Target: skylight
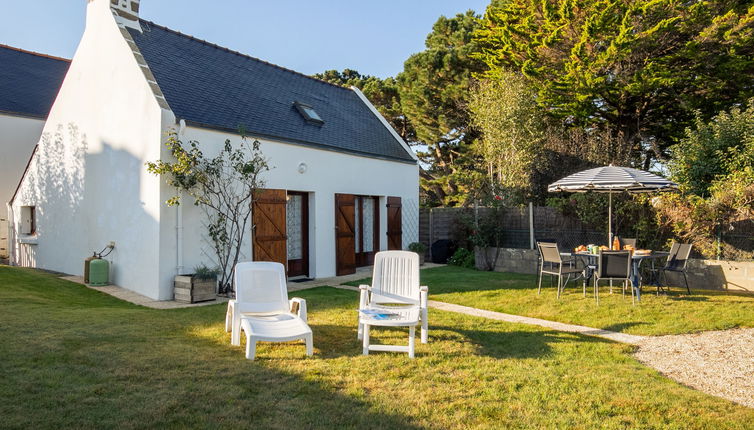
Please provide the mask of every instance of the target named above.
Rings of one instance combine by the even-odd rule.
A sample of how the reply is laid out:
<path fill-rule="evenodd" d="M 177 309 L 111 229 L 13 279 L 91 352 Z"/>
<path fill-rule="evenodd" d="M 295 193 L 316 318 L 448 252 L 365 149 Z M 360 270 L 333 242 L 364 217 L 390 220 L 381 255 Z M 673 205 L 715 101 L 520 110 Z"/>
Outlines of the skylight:
<path fill-rule="evenodd" d="M 296 101 L 294 105 L 305 120 L 310 123 L 320 125 L 324 124 L 324 121 L 314 109 L 312 106 Z"/>

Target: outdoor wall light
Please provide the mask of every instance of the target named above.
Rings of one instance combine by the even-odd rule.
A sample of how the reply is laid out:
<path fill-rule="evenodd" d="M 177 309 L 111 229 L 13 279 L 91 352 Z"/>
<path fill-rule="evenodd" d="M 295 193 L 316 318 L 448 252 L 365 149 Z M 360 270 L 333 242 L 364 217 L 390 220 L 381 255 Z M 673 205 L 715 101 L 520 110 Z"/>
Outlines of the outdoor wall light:
<path fill-rule="evenodd" d="M 298 171 L 300 174 L 304 174 L 307 171 L 308 167 L 306 163 L 302 162 L 298 165 Z"/>

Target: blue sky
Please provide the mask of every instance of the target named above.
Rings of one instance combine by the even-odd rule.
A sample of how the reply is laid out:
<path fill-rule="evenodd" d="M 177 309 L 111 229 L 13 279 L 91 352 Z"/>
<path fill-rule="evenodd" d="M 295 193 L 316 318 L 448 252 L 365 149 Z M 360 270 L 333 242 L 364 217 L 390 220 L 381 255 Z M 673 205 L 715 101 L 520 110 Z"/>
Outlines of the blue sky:
<path fill-rule="evenodd" d="M 382 77 L 393 76 L 402 70 L 404 62 L 411 54 L 423 50 L 425 38 L 440 15 L 451 16 L 470 9 L 482 14 L 489 0 L 353 0 L 349 1 L 257 0 L 141 0 L 141 17 L 190 35 L 308 74 L 333 69 L 353 68 L 362 73 Z M 25 49 L 68 58 L 72 57 L 84 28 L 86 0 L 0 0 L 0 43 Z"/>

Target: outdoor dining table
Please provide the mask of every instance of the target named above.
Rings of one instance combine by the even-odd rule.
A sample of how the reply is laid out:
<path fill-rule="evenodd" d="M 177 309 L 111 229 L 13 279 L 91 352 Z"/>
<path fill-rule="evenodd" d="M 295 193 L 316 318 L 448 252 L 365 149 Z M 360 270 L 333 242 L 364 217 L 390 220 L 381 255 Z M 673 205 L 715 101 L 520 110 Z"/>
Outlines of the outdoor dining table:
<path fill-rule="evenodd" d="M 637 301 L 640 301 L 641 297 L 641 277 L 639 269 L 641 264 L 644 260 L 664 258 L 668 257 L 669 253 L 664 251 L 654 251 L 648 254 L 632 254 L 632 283 Z M 587 258 L 590 260 L 590 265 L 594 265 L 594 262 L 600 255 L 587 252 L 574 252 L 572 253 L 561 253 L 561 255 L 568 256 L 577 256 Z"/>

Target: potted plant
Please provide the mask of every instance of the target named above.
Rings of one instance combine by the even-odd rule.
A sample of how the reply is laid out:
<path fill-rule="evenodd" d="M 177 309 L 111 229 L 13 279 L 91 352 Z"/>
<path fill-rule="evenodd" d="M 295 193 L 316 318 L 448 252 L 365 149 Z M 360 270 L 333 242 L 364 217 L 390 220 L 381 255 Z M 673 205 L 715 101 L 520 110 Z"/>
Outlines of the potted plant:
<path fill-rule="evenodd" d="M 217 277 L 220 271 L 217 267 L 213 269 L 204 265 L 196 266 L 193 274 L 177 275 L 174 281 L 174 297 L 175 301 L 185 303 L 193 303 L 212 300 L 216 299 Z"/>
<path fill-rule="evenodd" d="M 414 242 L 410 244 L 409 243 L 408 249 L 413 252 L 417 253 L 419 255 L 420 265 L 423 265 L 425 262 L 425 255 L 427 250 L 427 246 L 422 243 L 418 242 Z"/>

